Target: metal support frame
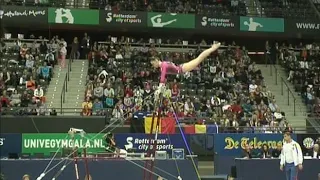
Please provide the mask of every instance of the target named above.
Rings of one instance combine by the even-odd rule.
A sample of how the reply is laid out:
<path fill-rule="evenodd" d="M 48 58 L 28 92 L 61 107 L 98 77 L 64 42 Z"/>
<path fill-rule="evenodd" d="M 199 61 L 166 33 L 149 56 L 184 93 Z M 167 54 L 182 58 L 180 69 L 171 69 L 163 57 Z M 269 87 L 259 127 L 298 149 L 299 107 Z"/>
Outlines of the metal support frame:
<path fill-rule="evenodd" d="M 74 164 L 75 170 L 76 180 L 80 180 L 79 171 L 78 166 L 79 168 L 78 153 L 78 149 L 77 147 L 73 147 L 72 151 L 73 151 Z M 89 169 L 87 155 L 87 147 L 83 148 L 83 155 L 85 166 L 86 176 L 84 177 L 89 177 L 90 173 L 89 174 Z M 79 129 L 71 128 L 68 133 L 72 138 L 74 144 L 75 140 L 75 133 L 80 133 L 82 138 L 83 138 L 85 132 L 81 129 Z"/>
<path fill-rule="evenodd" d="M 161 115 L 163 106 L 163 97 L 161 93 L 160 93 L 158 102 L 156 102 L 156 106 L 157 105 L 153 113 L 151 124 L 150 134 L 149 139 L 149 144 L 148 148 L 147 157 L 151 157 L 151 160 L 146 160 L 145 164 L 145 168 L 151 171 L 151 172 L 148 171 L 144 171 L 144 180 L 152 180 L 153 178 L 153 174 L 152 174 L 154 166 L 154 162 L 155 154 L 157 146 L 157 140 L 160 123 Z M 154 127 L 155 128 L 156 131 L 155 136 L 155 138 L 153 138 Z M 156 123 L 156 127 L 155 127 L 154 126 L 154 123 Z M 157 117 L 157 118 L 154 117 L 158 116 Z"/>

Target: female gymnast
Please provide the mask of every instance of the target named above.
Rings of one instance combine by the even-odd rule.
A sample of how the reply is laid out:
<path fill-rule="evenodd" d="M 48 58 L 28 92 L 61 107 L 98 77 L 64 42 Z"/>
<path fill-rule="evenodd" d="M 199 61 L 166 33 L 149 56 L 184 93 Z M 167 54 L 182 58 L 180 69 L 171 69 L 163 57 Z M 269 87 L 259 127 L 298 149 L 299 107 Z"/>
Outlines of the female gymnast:
<path fill-rule="evenodd" d="M 155 68 L 160 68 L 161 75 L 160 76 L 160 83 L 158 88 L 155 93 L 156 98 L 161 93 L 162 93 L 165 86 L 166 76 L 168 74 L 182 74 L 193 70 L 202 62 L 212 53 L 218 49 L 220 47 L 221 43 L 218 42 L 213 44 L 210 48 L 205 50 L 196 58 L 190 61 L 177 66 L 171 62 L 166 61 L 162 61 L 157 58 L 153 58 L 151 61 L 152 66 Z"/>

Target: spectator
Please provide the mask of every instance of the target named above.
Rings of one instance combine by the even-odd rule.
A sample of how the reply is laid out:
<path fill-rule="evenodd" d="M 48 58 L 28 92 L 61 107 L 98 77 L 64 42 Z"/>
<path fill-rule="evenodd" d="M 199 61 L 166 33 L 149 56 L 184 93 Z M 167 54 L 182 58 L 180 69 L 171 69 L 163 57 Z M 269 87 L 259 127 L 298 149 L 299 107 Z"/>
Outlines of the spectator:
<path fill-rule="evenodd" d="M 113 110 L 112 113 L 111 123 L 113 123 L 119 121 L 121 123 L 125 122 L 124 121 L 124 115 L 123 111 L 120 107 L 118 103 Z"/>
<path fill-rule="evenodd" d="M 187 99 L 184 106 L 184 115 L 188 117 L 193 116 L 194 116 L 195 111 L 193 101 L 192 103 L 190 98 L 187 98 Z"/>
<path fill-rule="evenodd" d="M 107 84 L 107 86 L 105 90 L 104 91 L 104 95 L 106 99 L 105 98 L 106 105 L 107 107 L 112 108 L 114 104 L 114 97 L 115 93 L 113 88 L 112 88 L 110 84 Z"/>
<path fill-rule="evenodd" d="M 140 88 L 142 87 L 138 86 L 134 89 L 133 93 L 135 98 L 142 98 L 144 93 L 144 90 Z"/>
<path fill-rule="evenodd" d="M 6 85 L 10 82 L 11 78 L 10 72 L 8 71 L 6 70 L 8 69 L 3 69 L 2 73 L 1 71 L 0 74 L 0 78 L 4 83 L 4 85 Z"/>
<path fill-rule="evenodd" d="M 283 116 L 283 115 L 280 110 L 279 107 L 276 111 L 275 113 L 274 111 L 274 116 L 276 120 L 280 122 L 282 120 Z"/>
<path fill-rule="evenodd" d="M 59 54 L 59 59 L 58 57 L 59 61 L 59 64 L 61 68 L 65 68 L 66 62 L 65 64 L 67 52 L 66 46 L 65 48 L 64 43 L 60 43 Z"/>
<path fill-rule="evenodd" d="M 204 115 L 209 115 L 213 113 L 213 108 L 211 103 L 210 100 L 206 100 L 206 102 L 203 106 L 202 108 L 202 112 L 206 114 Z"/>
<path fill-rule="evenodd" d="M 30 69 L 32 69 L 34 66 L 34 62 L 33 57 L 27 54 L 26 57 L 26 62 L 25 66 Z"/>
<path fill-rule="evenodd" d="M 275 113 L 277 109 L 279 109 L 278 105 L 276 104 L 276 100 L 274 99 L 273 98 L 269 104 L 269 107 L 270 111 L 274 113 L 274 111 Z"/>
<path fill-rule="evenodd" d="M 43 90 L 39 84 L 35 90 L 34 89 L 34 94 L 33 98 L 35 102 L 35 103 L 44 102 L 44 94 Z"/>
<path fill-rule="evenodd" d="M 6 91 L 3 91 L 1 96 L 0 97 L 0 101 L 1 107 L 10 107 L 10 101 L 7 95 Z"/>
<path fill-rule="evenodd" d="M 85 96 L 87 98 L 92 98 L 93 94 L 93 84 L 91 83 L 90 82 L 87 86 Z"/>
<path fill-rule="evenodd" d="M 4 92 L 3 91 L 5 88 L 5 82 L 3 81 L 1 75 L 0 77 L 0 92 Z"/>
<path fill-rule="evenodd" d="M 91 42 L 90 37 L 86 34 L 88 33 L 85 33 L 83 38 L 81 42 L 82 53 L 82 57 L 86 59 L 88 58 L 88 54 L 90 49 L 91 49 Z"/>
<path fill-rule="evenodd" d="M 79 42 L 77 37 L 74 37 L 73 42 L 71 46 L 71 51 L 70 55 L 72 59 L 78 59 L 80 58 L 79 47 Z"/>
<path fill-rule="evenodd" d="M 272 157 L 275 158 L 279 158 L 282 150 L 282 143 L 278 143 L 277 146 L 277 148 L 272 151 Z"/>
<path fill-rule="evenodd" d="M 93 91 L 93 94 L 95 98 L 98 98 L 98 100 L 102 100 L 104 94 L 104 90 L 103 87 L 101 87 L 99 83 L 96 83 L 95 87 Z"/>
<path fill-rule="evenodd" d="M 21 107 L 28 107 L 28 105 L 31 101 L 32 98 L 31 97 L 28 93 L 27 91 L 24 91 L 21 97 Z"/>
<path fill-rule="evenodd" d="M 21 94 L 18 93 L 17 90 L 14 90 L 11 96 L 10 97 L 10 104 L 15 107 L 18 106 L 20 106 L 21 100 Z"/>
<path fill-rule="evenodd" d="M 48 66 L 47 62 L 44 62 L 42 67 L 40 67 L 40 74 L 41 78 L 47 80 L 45 81 L 50 81 L 51 79 L 50 75 L 50 71 L 51 67 L 49 66 Z"/>
<path fill-rule="evenodd" d="M 91 116 L 92 114 L 92 109 L 93 105 L 91 100 L 89 100 L 91 99 L 87 97 L 83 103 L 82 104 L 82 115 L 85 116 Z"/>
<path fill-rule="evenodd" d="M 177 84 L 173 84 L 173 87 L 171 91 L 172 98 L 175 99 L 178 97 L 179 97 L 180 93 L 180 91 Z"/>
<path fill-rule="evenodd" d="M 251 84 L 249 86 L 249 91 L 251 94 L 255 93 L 257 88 L 259 87 L 256 85 L 254 80 L 252 80 Z"/>
<path fill-rule="evenodd" d="M 131 112 L 131 107 L 132 109 L 133 105 L 132 99 L 129 94 L 125 94 L 127 95 L 124 97 L 124 105 L 126 112 L 126 113 Z"/>
<path fill-rule="evenodd" d="M 252 105 L 250 100 L 248 98 L 247 102 L 242 105 L 242 108 L 245 113 L 250 114 L 252 113 Z"/>
<path fill-rule="evenodd" d="M 24 62 L 26 59 L 26 57 L 28 49 L 26 44 L 23 44 L 20 50 L 20 54 L 19 58 L 20 56 L 19 60 L 19 64 L 26 64 Z"/>
<path fill-rule="evenodd" d="M 46 57 L 45 55 L 45 60 L 53 67 L 54 67 L 55 61 L 55 57 L 54 53 L 55 53 L 53 49 L 49 49 L 47 52 Z"/>
<path fill-rule="evenodd" d="M 92 108 L 93 112 L 93 114 L 98 116 L 103 114 L 103 104 L 99 99 L 95 99 L 95 101 Z"/>
<path fill-rule="evenodd" d="M 311 157 L 316 159 L 320 159 L 320 151 L 319 144 L 314 144 L 313 148 L 305 155 L 307 156 L 311 156 Z"/>
<path fill-rule="evenodd" d="M 29 79 L 26 83 L 26 88 L 32 90 L 33 92 L 36 88 L 36 82 L 34 81 L 32 76 L 31 75 Z"/>
<path fill-rule="evenodd" d="M 40 46 L 39 45 L 39 50 L 41 54 L 46 54 L 48 50 L 48 46 L 46 41 L 44 40 L 42 40 Z"/>
<path fill-rule="evenodd" d="M 262 147 L 260 154 L 261 158 L 265 159 L 270 158 L 271 158 L 271 155 L 269 150 L 269 146 L 267 144 L 263 144 Z"/>

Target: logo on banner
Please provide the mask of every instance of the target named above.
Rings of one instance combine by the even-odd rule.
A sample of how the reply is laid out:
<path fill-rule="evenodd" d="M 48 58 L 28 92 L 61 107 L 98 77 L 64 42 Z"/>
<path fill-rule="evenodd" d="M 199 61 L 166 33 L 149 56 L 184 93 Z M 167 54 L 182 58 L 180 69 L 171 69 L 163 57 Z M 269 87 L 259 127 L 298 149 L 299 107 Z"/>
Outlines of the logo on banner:
<path fill-rule="evenodd" d="M 262 28 L 264 26 L 258 22 L 255 22 L 253 18 L 249 18 L 249 21 L 245 21 L 242 23 L 246 26 L 248 26 L 248 31 L 257 31 L 258 28 Z"/>
<path fill-rule="evenodd" d="M 258 32 L 284 32 L 284 19 L 282 18 L 270 18 L 252 17 L 247 17 L 241 16 L 240 19 L 240 29 L 241 31 Z"/>
<path fill-rule="evenodd" d="M 10 10 L 5 12 L 4 10 L 0 10 L 0 17 L 1 19 L 5 17 L 11 18 L 14 17 L 35 17 L 44 16 L 46 15 L 46 11 L 44 10 L 25 10 L 21 11 L 15 10 Z"/>
<path fill-rule="evenodd" d="M 5 138 L 0 138 L 0 146 L 3 146 L 4 144 Z"/>
<path fill-rule="evenodd" d="M 74 18 L 72 14 L 70 9 L 67 9 L 59 8 L 55 10 L 55 23 L 61 23 L 74 24 Z"/>
<path fill-rule="evenodd" d="M 148 12 L 147 15 L 148 18 L 147 23 L 148 27 L 165 28 L 191 28 L 191 29 L 195 28 L 195 18 L 196 16 L 192 14 L 186 14 L 166 13 L 162 13 Z"/>
<path fill-rule="evenodd" d="M 228 19 L 222 18 L 212 18 L 205 16 L 202 17 L 201 25 L 204 27 L 208 26 L 213 27 L 231 28 L 232 28 L 236 25 L 231 21 L 233 20 L 226 18 Z"/>
<path fill-rule="evenodd" d="M 111 23 L 111 22 L 122 23 L 127 23 L 131 24 L 138 23 L 136 24 L 142 23 L 142 19 L 137 16 L 139 15 L 135 14 L 128 14 L 114 13 L 108 12 L 106 16 L 108 16 L 104 19 L 106 19 L 106 22 Z"/>
<path fill-rule="evenodd" d="M 87 136 L 90 137 L 94 137 L 96 138 L 90 139 L 84 139 L 79 136 L 77 136 L 73 139 L 66 137 L 66 134 L 60 133 L 46 134 L 48 133 L 41 133 L 37 134 L 23 134 L 22 139 L 21 148 L 23 153 L 38 153 L 51 154 L 49 153 L 55 151 L 60 148 L 64 148 L 68 149 L 76 147 L 79 148 L 87 148 L 89 152 L 95 152 L 104 151 L 105 149 L 105 142 L 102 136 L 96 137 L 95 136 L 95 135 L 88 133 Z"/>
<path fill-rule="evenodd" d="M 46 149 L 65 148 L 71 148 L 75 147 L 82 148 L 104 148 L 103 141 L 102 139 L 95 139 L 91 141 L 90 140 L 76 139 L 77 140 L 69 139 L 24 139 L 23 142 L 23 148 L 34 149 Z"/>
<path fill-rule="evenodd" d="M 303 144 L 306 149 L 310 149 L 313 148 L 314 144 L 314 140 L 310 137 L 308 137 L 303 140 Z"/>
<path fill-rule="evenodd" d="M 241 138 L 241 140 L 239 141 L 235 140 L 231 137 L 226 137 L 225 140 L 225 145 L 224 149 L 230 150 L 235 149 L 241 148 L 244 149 L 246 144 L 247 144 L 253 148 L 256 149 L 260 149 L 264 143 L 268 145 L 270 149 L 274 149 L 276 148 L 278 143 L 282 143 L 282 141 L 276 141 L 272 140 L 268 141 L 261 141 L 256 137 L 250 140 L 250 138 L 246 137 Z"/>
<path fill-rule="evenodd" d="M 48 8 L 48 22 L 50 23 L 63 24 L 68 24 L 87 25 L 98 25 L 99 23 L 100 17 L 99 12 L 98 10 L 82 9 L 77 9 L 57 8 Z"/>
<path fill-rule="evenodd" d="M 152 25 L 152 27 L 164 27 L 169 25 L 172 24 L 172 23 L 177 21 L 177 18 L 174 17 L 178 14 L 174 13 L 169 14 L 172 16 L 171 20 L 163 21 L 162 18 L 162 14 L 159 14 L 154 16 L 150 18 Z"/>
<path fill-rule="evenodd" d="M 126 140 L 127 144 L 124 145 L 125 149 L 131 149 L 135 147 L 139 150 L 145 150 L 152 149 L 155 142 L 155 140 L 153 139 L 143 138 L 139 138 L 127 137 Z M 161 138 L 157 139 L 157 145 L 156 149 L 159 150 L 170 150 L 174 148 L 174 147 L 170 142 L 168 138 Z"/>

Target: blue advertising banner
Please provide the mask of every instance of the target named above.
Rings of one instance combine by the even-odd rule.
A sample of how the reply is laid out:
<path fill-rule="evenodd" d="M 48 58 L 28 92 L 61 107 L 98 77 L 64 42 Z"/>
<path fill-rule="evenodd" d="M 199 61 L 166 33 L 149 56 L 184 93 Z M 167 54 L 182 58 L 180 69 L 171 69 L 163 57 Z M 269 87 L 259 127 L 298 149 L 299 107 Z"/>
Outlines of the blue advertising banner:
<path fill-rule="evenodd" d="M 261 148 L 263 144 L 267 144 L 268 145 L 270 149 L 275 149 L 278 143 L 282 143 L 283 139 L 283 135 L 281 134 L 231 134 L 228 133 L 224 134 L 218 134 L 214 136 L 214 148 L 216 153 L 222 156 L 241 156 L 243 150 L 245 145 L 248 144 L 255 150 L 261 149 Z M 297 140 L 296 135 L 295 135 L 293 133 L 292 138 Z"/>
<path fill-rule="evenodd" d="M 9 153 L 15 153 L 19 154 L 21 153 L 22 145 L 22 135 L 20 134 L 0 134 L 0 157 L 7 157 Z"/>
<path fill-rule="evenodd" d="M 148 134 L 135 134 L 131 133 L 133 134 L 115 134 L 115 140 L 119 148 L 128 149 L 136 148 L 136 152 L 145 152 L 149 149 L 150 141 L 150 135 Z M 182 148 L 186 149 L 185 144 L 181 136 L 181 134 L 172 134 L 168 135 L 162 134 L 158 134 L 157 145 L 157 150 L 171 152 L 172 149 L 177 148 Z M 189 144 L 190 139 L 189 135 L 186 135 L 186 139 Z M 154 135 L 152 135 L 151 145 L 154 141 Z"/>

